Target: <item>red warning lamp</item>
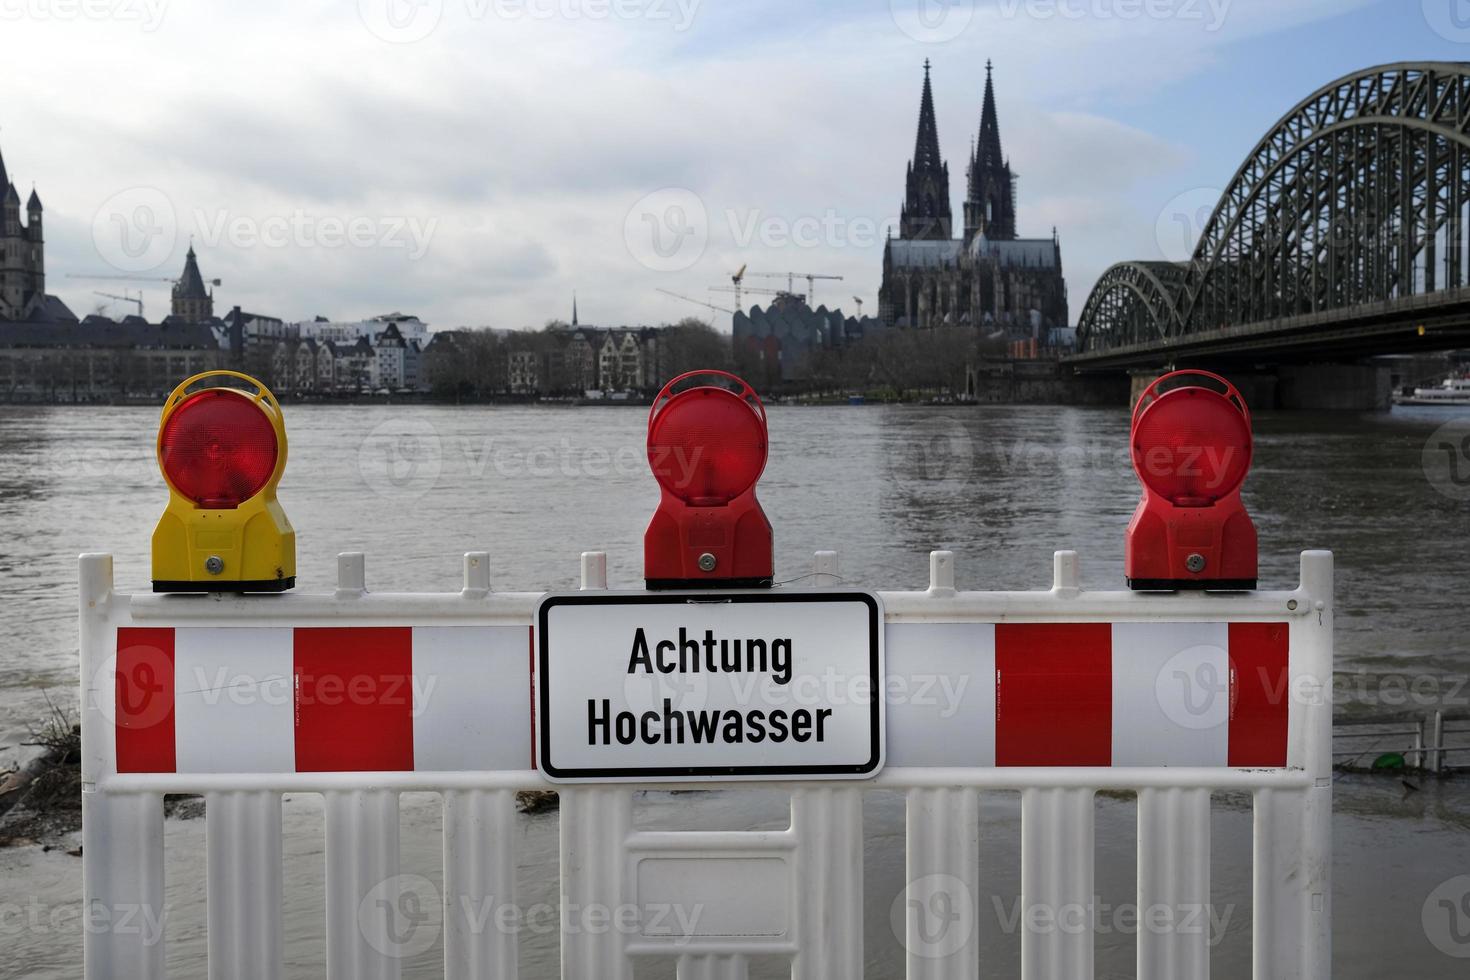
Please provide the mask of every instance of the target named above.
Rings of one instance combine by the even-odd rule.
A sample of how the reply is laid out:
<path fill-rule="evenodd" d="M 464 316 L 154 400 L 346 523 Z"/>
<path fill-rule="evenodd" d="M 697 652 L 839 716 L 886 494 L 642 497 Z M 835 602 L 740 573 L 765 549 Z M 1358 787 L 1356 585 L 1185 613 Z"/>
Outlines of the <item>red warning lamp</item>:
<path fill-rule="evenodd" d="M 645 578 L 648 589 L 770 587 L 773 575 L 772 529 L 753 492 L 767 460 L 768 439 L 766 411 L 756 392 L 744 381 L 728 372 L 708 370 L 686 373 L 668 382 L 655 399 L 649 415 L 647 448 L 650 465 L 661 488 L 661 502 L 645 534 Z"/>
<path fill-rule="evenodd" d="M 168 480 L 180 493 L 205 509 L 232 509 L 261 490 L 274 472 L 278 459 L 277 437 L 271 421 L 249 398 L 230 388 L 211 388 L 192 393 L 171 412 L 162 427 L 158 441 L 160 459 Z"/>
<path fill-rule="evenodd" d="M 281 409 L 273 394 L 257 380 L 237 372 L 217 370 L 196 375 L 177 385 L 165 403 L 157 440 L 157 458 L 169 491 L 169 503 L 156 526 L 152 541 L 153 584 L 156 592 L 281 592 L 295 586 L 295 533 L 277 499 L 276 490 L 286 463 L 287 441 Z"/>
<path fill-rule="evenodd" d="M 1251 462 L 1253 443 L 1249 410 L 1239 391 L 1224 378 L 1206 371 L 1184 370 L 1169 373 L 1153 382 L 1140 397 L 1132 414 L 1131 451 L 1133 466 L 1143 486 L 1143 496 L 1129 526 L 1126 539 L 1125 571 L 1130 589 L 1139 590 L 1213 589 L 1218 591 L 1255 589 L 1257 581 L 1257 534 L 1239 494 Z M 1215 387 L 1183 382 L 1185 378 L 1208 379 Z"/>

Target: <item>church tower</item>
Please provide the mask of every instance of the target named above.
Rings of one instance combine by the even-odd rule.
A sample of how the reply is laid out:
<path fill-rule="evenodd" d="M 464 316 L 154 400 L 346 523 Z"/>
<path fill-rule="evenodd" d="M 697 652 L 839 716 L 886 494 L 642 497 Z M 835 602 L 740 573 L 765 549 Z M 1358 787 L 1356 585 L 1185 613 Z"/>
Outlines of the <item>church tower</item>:
<path fill-rule="evenodd" d="M 43 209 L 37 193 L 33 190 L 26 206 L 23 220 L 20 193 L 9 177 L 0 155 L 0 320 L 26 320 L 46 308 L 44 272 L 44 246 L 42 224 Z"/>
<path fill-rule="evenodd" d="M 199 269 L 192 242 L 186 256 L 186 262 L 182 276 L 175 284 L 172 291 L 172 315 L 191 323 L 203 323 L 213 318 L 213 295 L 206 290 L 205 283 Z"/>
<path fill-rule="evenodd" d="M 952 232 L 952 221 L 947 164 L 941 160 L 930 80 L 930 64 L 927 58 L 924 64 L 924 78 L 914 156 L 907 169 L 905 202 L 901 211 L 900 238 L 905 239 L 950 240 Z"/>
<path fill-rule="evenodd" d="M 986 69 L 987 73 L 979 134 L 968 170 L 967 197 L 964 206 L 965 233 L 964 239 L 967 246 L 981 232 L 991 241 L 1016 239 L 1014 176 L 1002 152 L 992 81 L 992 64 L 987 60 Z"/>

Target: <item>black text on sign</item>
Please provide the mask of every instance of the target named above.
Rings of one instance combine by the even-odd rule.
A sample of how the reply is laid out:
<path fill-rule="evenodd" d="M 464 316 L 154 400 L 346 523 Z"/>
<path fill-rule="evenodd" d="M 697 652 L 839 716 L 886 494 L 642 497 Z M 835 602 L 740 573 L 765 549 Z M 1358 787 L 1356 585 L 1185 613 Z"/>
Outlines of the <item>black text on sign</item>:
<path fill-rule="evenodd" d="M 877 595 L 860 592 L 794 591 L 706 596 L 635 593 L 577 593 L 546 596 L 537 610 L 537 767 L 555 780 L 773 778 L 863 778 L 878 772 L 883 759 L 882 612 Z"/>

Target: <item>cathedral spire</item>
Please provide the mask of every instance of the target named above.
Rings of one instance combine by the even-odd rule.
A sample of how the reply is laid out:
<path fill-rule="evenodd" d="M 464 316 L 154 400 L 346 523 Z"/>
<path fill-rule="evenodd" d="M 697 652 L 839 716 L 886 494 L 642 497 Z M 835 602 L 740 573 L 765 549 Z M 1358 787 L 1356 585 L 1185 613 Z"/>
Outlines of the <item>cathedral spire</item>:
<path fill-rule="evenodd" d="M 987 60 L 980 126 L 969 165 L 966 200 L 964 208 L 966 242 L 982 233 L 990 240 L 1007 240 L 1016 238 L 1015 218 L 1014 178 L 1002 149 L 993 83 L 993 64 Z"/>
<path fill-rule="evenodd" d="M 924 64 L 924 77 L 913 164 L 916 170 L 939 166 L 941 163 L 930 77 L 930 61 L 926 58 Z"/>
<path fill-rule="evenodd" d="M 576 328 L 578 325 L 578 316 L 576 294 L 574 289 L 573 296 L 571 326 Z"/>
<path fill-rule="evenodd" d="M 906 175 L 905 202 L 901 213 L 900 237 L 907 239 L 949 239 L 951 232 L 951 215 L 947 166 L 941 158 L 930 78 L 930 63 L 927 58 L 924 63 L 924 77 L 914 153 Z"/>
<path fill-rule="evenodd" d="M 974 159 L 977 168 L 1004 166 L 1005 160 L 1002 152 L 995 101 L 992 76 L 992 63 L 987 59 L 986 68 L 987 75 L 983 98 L 981 121 Z"/>

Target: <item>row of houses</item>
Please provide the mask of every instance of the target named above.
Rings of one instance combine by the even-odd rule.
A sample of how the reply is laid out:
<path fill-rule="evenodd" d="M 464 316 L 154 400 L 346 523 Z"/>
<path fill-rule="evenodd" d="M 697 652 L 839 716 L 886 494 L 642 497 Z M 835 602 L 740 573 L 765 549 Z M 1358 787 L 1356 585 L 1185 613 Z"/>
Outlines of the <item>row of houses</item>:
<path fill-rule="evenodd" d="M 411 392 L 428 390 L 421 373 L 423 353 L 417 340 L 406 340 L 392 324 L 372 337 L 359 336 L 355 342 L 292 338 L 281 339 L 268 347 L 269 369 L 256 368 L 263 380 L 279 394 L 386 392 Z M 247 353 L 247 362 L 261 360 Z"/>
<path fill-rule="evenodd" d="M 0 402 L 83 402 L 162 398 L 179 380 L 207 370 L 230 368 L 252 373 L 281 395 L 425 391 L 429 384 L 422 374 L 423 350 L 419 340 L 406 338 L 401 323 L 386 317 L 362 322 L 353 339 L 322 340 L 302 335 L 301 325 L 235 308 L 225 318 L 192 323 L 174 315 L 157 324 L 133 315 L 118 321 L 96 315 L 83 318 L 0 322 Z"/>
<path fill-rule="evenodd" d="M 659 360 L 659 329 L 643 327 L 595 328 L 579 327 L 552 328 L 542 333 L 507 334 L 507 389 L 512 395 L 591 394 L 653 391 L 660 385 Z"/>

